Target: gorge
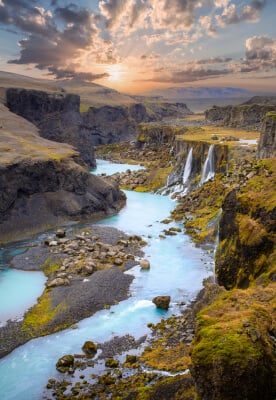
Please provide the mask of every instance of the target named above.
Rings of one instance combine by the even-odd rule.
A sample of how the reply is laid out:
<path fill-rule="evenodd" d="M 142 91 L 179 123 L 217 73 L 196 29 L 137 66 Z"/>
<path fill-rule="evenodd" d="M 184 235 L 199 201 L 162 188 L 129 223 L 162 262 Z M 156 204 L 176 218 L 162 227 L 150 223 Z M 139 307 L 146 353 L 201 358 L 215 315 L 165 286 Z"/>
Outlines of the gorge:
<path fill-rule="evenodd" d="M 69 219 L 82 220 L 84 224 L 65 229 L 68 246 L 79 240 L 84 248 L 104 239 L 95 239 L 100 229 L 112 232 L 111 236 L 124 242 L 121 252 L 127 250 L 133 235 L 141 236 L 139 253 L 134 254 L 134 267 L 120 277 L 128 282 L 124 290 L 98 309 L 104 309 L 72 326 L 75 321 L 67 325 L 68 329 L 30 341 L 0 360 L 2 393 L 5 399 L 56 398 L 82 398 L 193 399 L 236 400 L 275 399 L 275 379 L 275 232 L 276 225 L 275 202 L 275 107 L 272 103 L 264 112 L 259 145 L 242 144 L 242 140 L 256 140 L 258 132 L 209 125 L 193 116 L 176 123 L 143 121 L 136 129 L 136 142 L 110 143 L 96 147 L 97 158 L 118 162 L 143 164 L 143 170 L 119 172 L 111 178 L 90 174 L 79 147 L 81 158 L 71 146 L 46 141 L 35 131 L 26 147 L 29 152 L 31 142 L 37 140 L 44 150 L 31 148 L 36 154 L 25 153 L 21 165 L 6 157 L 2 165 L 2 242 L 8 232 L 16 236 L 10 225 L 15 226 L 26 212 L 26 235 L 34 228 L 27 223 L 34 215 L 37 225 L 43 212 L 50 224 L 49 212 L 56 206 L 52 224 L 59 226 Z M 14 265 L 35 263 L 24 258 L 42 246 L 54 254 L 62 255 L 64 242 L 56 240 L 54 232 L 50 231 L 26 243 L 11 244 L 13 250 L 24 251 L 29 245 L 31 249 L 21 255 L 10 252 Z M 82 275 L 85 264 L 78 264 L 79 272 L 72 273 L 71 262 L 51 268 L 47 278 L 53 280 L 61 272 L 88 285 L 101 273 L 100 268 L 86 276 Z M 76 365 L 64 375 L 55 371 L 55 364 L 60 356 L 71 353 Z M 94 340 L 100 349 L 95 358 L 78 357 L 83 341 Z M 157 295 L 170 295 L 172 300 L 168 311 L 156 309 L 150 300 Z M 112 283 L 107 279 L 113 279 L 121 268 L 105 265 L 107 290 L 111 292 Z M 172 187 L 177 202 L 169 197 L 145 192 L 157 190 L 165 186 Z M 96 211 L 101 216 L 114 215 L 93 225 L 86 221 Z M 139 262 L 144 256 L 150 260 L 150 271 L 140 271 Z M 55 302 L 46 313 L 50 318 L 59 303 Z M 49 235 L 56 243 L 52 247 L 44 244 Z M 30 309 L 23 318 L 23 324 L 30 324 Z M 3 123 L 5 138 L 11 138 L 10 130 Z M 106 360 L 111 358 L 118 363 L 114 370 Z M 39 119 L 40 134 L 48 123 Z M 129 235 L 125 236 L 110 230 L 115 227 Z M 73 288 L 73 284 L 59 289 L 62 293 Z M 11 157 L 11 150 L 2 149 L 4 156 Z M 218 242 L 214 265 L 213 255 L 216 238 Z M 0 327 L 0 337 L 6 339 L 5 330 Z M 116 164 L 110 164 L 108 171 L 115 172 Z M 212 280 L 205 280 L 202 291 L 202 280 L 211 275 Z M 66 117 L 61 109 L 59 122 Z M 38 382 L 35 387 L 30 380 L 30 376 Z M 130 286 L 130 297 L 123 301 Z M 81 247 L 76 247 L 77 254 L 79 258 Z M 187 189 L 184 196 L 177 194 Z M 38 157 L 35 164 L 29 160 Z M 38 231 L 44 230 L 42 222 Z M 55 290 L 47 288 L 46 294 Z M 46 383 L 48 389 L 42 394 Z M 115 350 L 109 350 L 116 343 Z"/>

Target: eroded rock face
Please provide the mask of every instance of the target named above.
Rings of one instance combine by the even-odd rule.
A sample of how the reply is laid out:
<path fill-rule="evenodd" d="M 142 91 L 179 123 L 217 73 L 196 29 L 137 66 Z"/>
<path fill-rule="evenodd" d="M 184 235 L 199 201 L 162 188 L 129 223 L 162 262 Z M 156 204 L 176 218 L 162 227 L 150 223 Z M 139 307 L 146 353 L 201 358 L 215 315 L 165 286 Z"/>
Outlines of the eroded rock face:
<path fill-rule="evenodd" d="M 274 115 L 275 116 L 266 116 L 263 121 L 262 125 L 261 130 L 260 140 L 258 146 L 257 156 L 259 159 L 266 158 L 276 157 L 276 111 Z"/>
<path fill-rule="evenodd" d="M 261 98 L 256 97 L 243 104 L 234 106 L 224 106 L 226 107 L 213 106 L 212 108 L 205 111 L 205 116 L 206 120 L 216 123 L 220 125 L 236 127 L 242 127 L 254 129 L 260 129 L 262 124 L 263 117 L 270 111 L 275 111 L 276 107 L 276 97 L 269 97 L 268 99 L 269 103 L 265 101 L 265 97 Z"/>
<path fill-rule="evenodd" d="M 133 104 L 129 106 L 114 106 L 90 107 L 88 111 L 83 114 L 83 124 L 91 133 L 93 138 L 93 142 L 95 145 L 106 144 L 133 139 L 135 139 L 139 124 L 143 122 L 161 121 L 163 118 L 174 117 L 184 117 L 184 116 L 192 113 L 184 103 L 148 103 L 146 107 L 143 103 Z"/>
<path fill-rule="evenodd" d="M 15 235 L 19 234 L 24 236 L 24 232 L 37 231 L 50 226 L 56 226 L 62 222 L 90 218 L 97 214 L 115 212 L 125 203 L 125 196 L 119 189 L 116 183 L 112 180 L 108 181 L 91 174 L 83 167 L 69 158 L 61 161 L 50 160 L 42 161 L 27 160 L 21 163 L 0 166 L 0 239 L 4 240 L 8 234 Z"/>
<path fill-rule="evenodd" d="M 6 102 L 9 109 L 13 112 L 31 122 L 39 128 L 40 134 L 43 137 L 53 141 L 71 144 L 79 151 L 83 160 L 92 167 L 96 166 L 94 154 L 94 147 L 90 131 L 83 124 L 82 117 L 79 110 L 80 106 L 80 96 L 73 94 L 66 94 L 62 92 L 54 93 L 49 93 L 41 91 L 11 88 L 6 90 Z"/>

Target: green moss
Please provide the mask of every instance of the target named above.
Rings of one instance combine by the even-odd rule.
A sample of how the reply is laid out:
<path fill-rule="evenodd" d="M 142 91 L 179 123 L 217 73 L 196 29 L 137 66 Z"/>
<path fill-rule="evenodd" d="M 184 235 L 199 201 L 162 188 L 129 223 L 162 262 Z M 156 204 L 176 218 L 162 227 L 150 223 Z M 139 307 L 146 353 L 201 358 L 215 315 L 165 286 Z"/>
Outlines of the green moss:
<path fill-rule="evenodd" d="M 43 293 L 38 299 L 37 305 L 35 305 L 25 314 L 22 327 L 22 330 L 33 336 L 49 334 L 48 333 L 47 325 L 57 314 L 66 309 L 66 305 L 62 301 L 58 306 L 54 307 L 52 304 L 51 297 L 49 292 L 46 288 Z M 64 327 L 56 326 L 55 330 L 56 332 Z M 69 324 L 65 326 L 68 326 L 72 323 L 67 323 Z"/>
<path fill-rule="evenodd" d="M 259 246 L 263 241 L 263 240 L 267 235 L 267 233 L 263 226 L 255 220 L 252 219 L 246 215 L 239 215 L 237 218 L 238 222 L 239 232 L 239 239 L 242 245 L 245 245 L 250 247 Z"/>
<path fill-rule="evenodd" d="M 247 291 L 235 290 L 222 294 L 216 302 L 202 310 L 197 316 L 198 324 L 198 331 L 196 339 L 194 343 L 192 357 L 194 363 L 210 364 L 215 359 L 227 361 L 230 365 L 238 363 L 241 367 L 251 360 L 263 357 L 263 345 L 266 341 L 270 348 L 272 344 L 268 334 L 271 324 L 271 316 L 268 305 L 273 309 L 274 290 L 275 284 L 271 283 L 266 289 L 261 288 L 249 289 Z M 248 327 L 260 331 L 260 340 L 255 341 L 250 337 Z"/>
<path fill-rule="evenodd" d="M 83 113 L 88 111 L 90 107 L 89 105 L 82 103 L 80 105 L 80 113 Z"/>
<path fill-rule="evenodd" d="M 268 117 L 272 118 L 276 120 L 276 112 L 272 111 L 271 111 L 267 113 L 266 116 L 267 117 Z"/>
<path fill-rule="evenodd" d="M 43 264 L 42 269 L 44 273 L 47 277 L 49 276 L 60 269 L 61 265 L 61 260 L 60 262 L 56 261 L 57 262 L 52 262 L 52 258 L 50 257 L 44 262 L 44 266 Z"/>

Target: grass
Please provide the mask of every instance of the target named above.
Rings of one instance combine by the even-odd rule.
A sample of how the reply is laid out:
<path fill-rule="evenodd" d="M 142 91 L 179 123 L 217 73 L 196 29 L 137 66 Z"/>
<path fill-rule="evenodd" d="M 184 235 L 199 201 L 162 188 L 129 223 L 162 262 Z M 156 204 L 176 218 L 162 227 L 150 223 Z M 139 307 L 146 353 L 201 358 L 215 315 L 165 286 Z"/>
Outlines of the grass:
<path fill-rule="evenodd" d="M 202 126 L 200 127 L 189 127 L 184 134 L 177 136 L 177 139 L 181 139 L 191 141 L 204 141 L 215 144 L 221 141 L 230 136 L 237 139 L 237 141 L 233 141 L 235 140 L 224 142 L 228 145 L 236 145 L 239 139 L 253 140 L 257 140 L 261 134 L 256 131 L 228 127 L 208 126 Z M 211 136 L 217 136 L 219 140 L 213 140 Z"/>

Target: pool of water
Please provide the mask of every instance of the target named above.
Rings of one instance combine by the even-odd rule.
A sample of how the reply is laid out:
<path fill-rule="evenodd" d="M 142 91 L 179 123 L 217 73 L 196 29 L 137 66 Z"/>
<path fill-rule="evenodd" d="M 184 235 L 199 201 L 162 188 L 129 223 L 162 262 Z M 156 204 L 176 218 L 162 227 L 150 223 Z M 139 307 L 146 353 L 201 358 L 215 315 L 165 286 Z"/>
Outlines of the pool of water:
<path fill-rule="evenodd" d="M 151 269 L 147 271 L 141 271 L 138 265 L 126 273 L 132 273 L 135 278 L 130 288 L 131 297 L 108 310 L 103 310 L 80 322 L 76 330 L 68 329 L 59 333 L 36 339 L 16 349 L 9 355 L 0 361 L 0 376 L 1 398 L 5 400 L 36 400 L 41 398 L 43 390 L 49 378 L 58 375 L 55 366 L 57 359 L 65 354 L 79 353 L 85 340 L 92 340 L 98 342 L 103 342 L 117 335 L 131 334 L 137 338 L 148 332 L 147 324 L 151 322 L 156 323 L 162 318 L 180 312 L 179 303 L 191 300 L 202 286 L 202 280 L 210 274 L 213 268 L 213 262 L 212 257 L 193 245 L 188 236 L 182 233 L 175 236 L 168 236 L 165 240 L 159 237 L 164 229 L 177 224 L 164 225 L 160 221 L 168 217 L 175 204 L 169 197 L 145 193 L 127 192 L 127 206 L 117 215 L 99 222 L 98 224 L 115 227 L 129 233 L 141 234 L 148 243 L 144 249 L 146 258 L 151 262 Z M 172 300 L 169 311 L 157 310 L 151 300 L 155 295 L 170 295 Z"/>
<path fill-rule="evenodd" d="M 25 248 L 18 244 L 13 246 L 7 246 L 0 250 L 0 326 L 3 326 L 9 320 L 15 320 L 20 319 L 29 308 L 36 303 L 36 300 L 43 291 L 46 278 L 42 272 L 36 272 L 22 271 L 9 268 L 9 260 L 13 257 L 24 252 Z"/>
<path fill-rule="evenodd" d="M 114 173 L 120 172 L 124 172 L 128 170 L 134 171 L 144 169 L 144 167 L 140 165 L 131 165 L 122 163 L 109 163 L 111 162 L 104 160 L 98 159 L 96 160 L 97 164 L 97 165 L 96 169 L 92 170 L 91 173 L 98 175 L 104 174 L 109 175 L 116 174 Z"/>

